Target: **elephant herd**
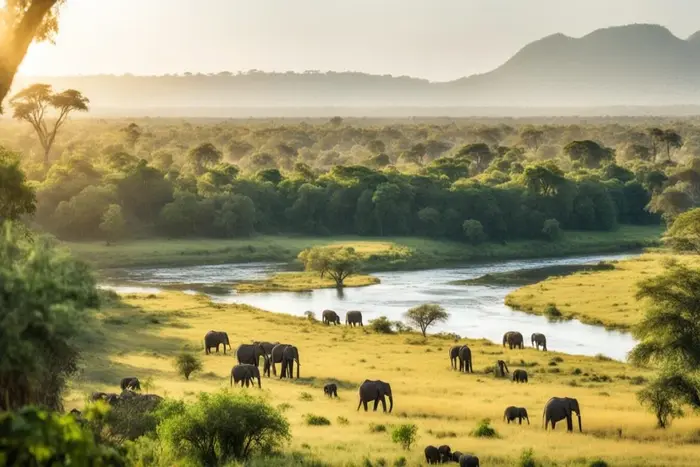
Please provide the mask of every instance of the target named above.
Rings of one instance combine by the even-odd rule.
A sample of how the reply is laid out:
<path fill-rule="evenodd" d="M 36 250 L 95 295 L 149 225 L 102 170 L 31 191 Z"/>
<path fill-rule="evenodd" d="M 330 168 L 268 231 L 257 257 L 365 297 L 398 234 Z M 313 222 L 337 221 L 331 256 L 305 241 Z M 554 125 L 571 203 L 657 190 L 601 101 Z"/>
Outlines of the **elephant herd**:
<path fill-rule="evenodd" d="M 426 461 L 429 464 L 438 464 L 452 462 L 458 463 L 460 467 L 479 467 L 479 458 L 471 454 L 464 454 L 459 451 L 452 451 L 450 446 L 444 445 L 437 447 L 430 445 L 425 448 L 424 452 Z"/>
<path fill-rule="evenodd" d="M 363 327 L 363 322 L 362 315 L 361 311 L 348 311 L 346 314 L 346 325 L 354 327 L 358 325 Z M 339 315 L 335 311 L 326 309 L 322 313 L 322 320 L 323 324 L 330 325 L 330 324 L 339 325 L 341 324 L 341 320 Z"/>
<path fill-rule="evenodd" d="M 510 331 L 503 334 L 503 346 L 508 345 L 511 350 L 515 348 L 524 349 L 524 338 L 520 332 Z M 531 336 L 531 345 L 539 351 L 541 346 L 543 351 L 547 351 L 546 335 L 540 333 L 533 333 Z"/>
<path fill-rule="evenodd" d="M 565 419 L 567 423 L 567 431 L 573 431 L 573 424 L 572 415 L 576 414 L 578 421 L 579 431 L 582 432 L 582 426 L 580 408 L 577 399 L 565 397 L 564 398 L 554 397 L 547 401 L 543 410 L 543 426 L 546 430 L 550 424 L 553 431 L 557 423 Z M 508 423 L 513 422 L 517 419 L 520 425 L 524 419 L 530 424 L 527 408 L 510 406 L 505 409 L 503 418 Z"/>
<path fill-rule="evenodd" d="M 120 384 L 121 393 L 93 392 L 88 399 L 92 402 L 103 401 L 113 406 L 126 403 L 141 403 L 145 402 L 151 404 L 157 404 L 163 398 L 154 394 L 140 394 L 141 386 L 139 379 L 136 377 L 126 377 L 121 379 Z M 71 412 L 80 415 L 80 411 L 75 409 Z"/>

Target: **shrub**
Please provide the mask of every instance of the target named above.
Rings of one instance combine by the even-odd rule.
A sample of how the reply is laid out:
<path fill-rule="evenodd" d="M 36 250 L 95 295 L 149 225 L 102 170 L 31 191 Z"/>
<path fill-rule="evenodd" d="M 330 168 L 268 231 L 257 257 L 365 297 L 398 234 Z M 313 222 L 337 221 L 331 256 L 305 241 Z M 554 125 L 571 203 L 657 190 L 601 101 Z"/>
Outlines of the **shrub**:
<path fill-rule="evenodd" d="M 395 460 L 393 464 L 394 467 L 403 467 L 407 466 L 407 460 L 406 458 L 402 456 Z"/>
<path fill-rule="evenodd" d="M 304 315 L 308 321 L 312 322 L 316 322 L 317 320 L 313 311 L 308 311 L 304 312 Z"/>
<path fill-rule="evenodd" d="M 572 372 L 573 375 L 578 375 L 582 374 L 582 373 L 581 369 L 577 368 L 575 368 Z"/>
<path fill-rule="evenodd" d="M 369 431 L 372 433 L 386 432 L 387 430 L 386 426 L 383 424 L 377 424 L 371 423 L 369 426 Z"/>
<path fill-rule="evenodd" d="M 613 359 L 602 354 L 599 353 L 595 355 L 595 359 L 601 361 L 613 361 Z"/>
<path fill-rule="evenodd" d="M 158 428 L 158 435 L 175 454 L 188 457 L 206 465 L 219 465 L 238 459 L 245 459 L 255 452 L 270 452 L 291 438 L 288 422 L 281 413 L 262 400 L 246 394 L 230 394 L 224 390 L 214 394 L 200 393 L 196 402 L 187 405 L 183 403 L 167 404 L 162 412 L 163 419 Z"/>
<path fill-rule="evenodd" d="M 376 332 L 382 334 L 391 334 L 393 333 L 391 320 L 390 322 L 386 316 L 381 316 L 374 320 L 370 321 L 370 327 Z"/>
<path fill-rule="evenodd" d="M 393 442 L 401 445 L 404 450 L 410 450 L 411 445 L 415 443 L 417 437 L 417 433 L 418 429 L 416 425 L 412 424 L 404 424 L 395 428 L 392 432 L 392 440 Z"/>
<path fill-rule="evenodd" d="M 200 357 L 194 354 L 190 353 L 183 352 L 176 357 L 175 365 L 177 372 L 187 380 L 189 380 L 190 375 L 195 372 L 202 371 L 203 365 Z"/>
<path fill-rule="evenodd" d="M 560 239 L 562 235 L 562 230 L 559 223 L 556 219 L 546 219 L 543 225 L 542 233 L 547 240 L 551 241 L 555 241 Z"/>
<path fill-rule="evenodd" d="M 562 314 L 558 309 L 555 304 L 551 303 L 550 303 L 545 307 L 544 314 L 547 318 L 551 320 L 555 320 L 559 319 L 563 316 Z"/>
<path fill-rule="evenodd" d="M 300 395 L 300 400 L 307 401 L 311 401 L 313 400 L 313 396 L 310 393 L 306 392 L 302 392 Z"/>
<path fill-rule="evenodd" d="M 487 237 L 484 231 L 483 226 L 479 220 L 469 219 L 465 220 L 462 226 L 465 237 L 468 242 L 474 245 L 477 245 L 487 240 Z"/>
<path fill-rule="evenodd" d="M 499 436 L 498 435 L 495 429 L 490 426 L 490 419 L 484 419 L 480 421 L 475 430 L 474 429 L 470 434 L 474 437 L 495 438 Z"/>
<path fill-rule="evenodd" d="M 537 463 L 534 457 L 533 450 L 530 448 L 522 451 L 520 456 L 518 466 L 521 467 L 537 467 Z"/>
<path fill-rule="evenodd" d="M 311 414 L 307 414 L 304 416 L 305 424 L 313 426 L 326 426 L 331 425 L 330 420 L 322 416 L 315 415 Z"/>
<path fill-rule="evenodd" d="M 349 421 L 346 417 L 338 416 L 337 419 L 337 423 L 340 425 L 349 425 Z"/>
<path fill-rule="evenodd" d="M 608 467 L 608 463 L 601 459 L 596 459 L 589 464 L 589 467 Z"/>

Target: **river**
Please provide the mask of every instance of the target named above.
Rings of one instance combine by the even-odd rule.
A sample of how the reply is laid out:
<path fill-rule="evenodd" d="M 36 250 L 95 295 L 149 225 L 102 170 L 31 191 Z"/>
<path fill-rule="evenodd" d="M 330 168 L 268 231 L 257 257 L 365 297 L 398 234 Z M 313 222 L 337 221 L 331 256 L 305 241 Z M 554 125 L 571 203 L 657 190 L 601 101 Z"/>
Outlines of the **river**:
<path fill-rule="evenodd" d="M 515 311 L 504 304 L 504 298 L 516 287 L 469 285 L 454 285 L 449 282 L 479 277 L 484 274 L 557 265 L 595 263 L 602 260 L 620 260 L 632 255 L 600 255 L 594 256 L 553 259 L 521 260 L 428 270 L 387 272 L 373 274 L 381 280 L 380 284 L 359 288 L 347 288 L 340 296 L 335 289 L 316 290 L 311 292 L 229 293 L 208 293 L 214 301 L 222 303 L 243 303 L 269 311 L 300 315 L 311 309 L 319 320 L 323 309 L 334 309 L 344 322 L 345 311 L 361 309 L 365 323 L 380 316 L 385 316 L 393 321 L 400 320 L 407 309 L 425 303 L 440 303 L 450 314 L 449 320 L 430 328 L 431 332 L 452 332 L 468 338 L 485 338 L 500 343 L 504 332 L 514 330 L 522 333 L 528 346 L 530 333 L 541 332 L 547 336 L 549 349 L 571 354 L 590 355 L 602 354 L 623 361 L 636 342 L 629 334 L 584 324 L 576 320 L 550 323 L 546 318 Z M 144 268 L 119 271 L 119 280 L 106 280 L 102 286 L 124 293 L 157 293 L 161 287 L 175 285 L 196 288 L 204 285 L 229 284 L 236 281 L 261 279 L 270 273 L 280 269 L 282 265 L 267 263 L 251 263 L 171 268 Z"/>

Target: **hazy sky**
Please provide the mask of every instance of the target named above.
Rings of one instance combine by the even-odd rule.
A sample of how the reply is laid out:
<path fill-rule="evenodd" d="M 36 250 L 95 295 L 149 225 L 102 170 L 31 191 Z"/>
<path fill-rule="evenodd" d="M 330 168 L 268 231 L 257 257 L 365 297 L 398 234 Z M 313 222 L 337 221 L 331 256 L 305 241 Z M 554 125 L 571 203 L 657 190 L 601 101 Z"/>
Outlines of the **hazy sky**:
<path fill-rule="evenodd" d="M 26 75 L 50 75 L 110 73 L 156 74 L 191 72 L 211 72 L 259 69 L 267 71 L 350 70 L 381 74 L 408 75 L 436 80 L 447 80 L 490 70 L 505 61 L 527 43 L 556 32 L 578 37 L 600 27 L 632 23 L 657 23 L 667 27 L 678 36 L 684 38 L 700 29 L 700 0 L 68 0 L 63 12 L 56 45 L 34 45 L 21 68 Z"/>

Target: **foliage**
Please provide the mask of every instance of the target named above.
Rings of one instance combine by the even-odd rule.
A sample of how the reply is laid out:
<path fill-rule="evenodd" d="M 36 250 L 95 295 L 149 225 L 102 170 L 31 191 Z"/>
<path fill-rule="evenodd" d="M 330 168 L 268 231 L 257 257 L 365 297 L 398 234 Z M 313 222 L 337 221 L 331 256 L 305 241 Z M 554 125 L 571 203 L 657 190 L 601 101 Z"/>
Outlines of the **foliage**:
<path fill-rule="evenodd" d="M 371 433 L 375 433 L 386 432 L 387 430 L 386 425 L 382 424 L 378 424 L 370 423 L 369 428 L 369 432 Z"/>
<path fill-rule="evenodd" d="M 102 217 L 102 221 L 99 226 L 99 229 L 112 241 L 116 241 L 120 239 L 124 236 L 125 232 L 126 223 L 123 216 L 121 206 L 114 204 L 110 204 L 107 208 Z"/>
<path fill-rule="evenodd" d="M 203 368 L 202 360 L 199 356 L 188 352 L 184 352 L 179 354 L 176 358 L 175 362 L 175 366 L 178 373 L 183 376 L 188 381 L 192 373 L 201 371 Z"/>
<path fill-rule="evenodd" d="M 318 426 L 324 426 L 331 425 L 330 420 L 325 417 L 317 415 L 311 414 L 306 414 L 304 417 L 305 422 L 307 425 Z"/>
<path fill-rule="evenodd" d="M 369 322 L 370 326 L 375 333 L 386 334 L 391 334 L 394 332 L 392 328 L 392 322 L 385 316 L 381 316 Z"/>
<path fill-rule="evenodd" d="M 413 424 L 402 424 L 392 430 L 391 436 L 393 442 L 401 445 L 404 450 L 410 450 L 411 446 L 416 442 L 417 436 L 418 427 Z"/>
<path fill-rule="evenodd" d="M 696 208 L 680 215 L 676 218 L 667 231 L 664 236 L 664 242 L 675 250 L 681 252 L 688 251 L 700 254 L 700 208 Z"/>
<path fill-rule="evenodd" d="M 663 372 L 658 378 L 650 383 L 638 393 L 638 398 L 641 404 L 645 406 L 655 414 L 658 428 L 665 428 L 669 426 L 674 418 L 678 418 L 684 415 L 682 408 L 685 404 L 696 410 L 700 409 L 700 395 L 699 384 L 697 380 L 677 372 Z"/>
<path fill-rule="evenodd" d="M 487 237 L 484 231 L 483 226 L 480 221 L 472 219 L 468 219 L 463 223 L 462 227 L 466 238 L 468 242 L 474 245 L 477 245 L 487 240 Z"/>
<path fill-rule="evenodd" d="M 27 183 L 25 175 L 20 168 L 18 155 L 10 152 L 0 146 L 0 223 L 4 220 L 18 220 L 22 215 L 35 213 L 35 195 L 34 191 Z"/>
<path fill-rule="evenodd" d="M 90 431 L 82 427 L 72 415 L 64 415 L 30 406 L 27 406 L 15 412 L 0 412 L 0 465 L 83 465 L 106 466 L 126 466 L 125 462 L 114 450 L 96 443 Z"/>
<path fill-rule="evenodd" d="M 562 235 L 562 230 L 559 223 L 556 219 L 547 219 L 544 223 L 542 233 L 548 241 L 555 241 L 560 239 Z"/>
<path fill-rule="evenodd" d="M 470 434 L 472 437 L 487 438 L 497 438 L 498 434 L 494 428 L 490 426 L 490 419 L 482 419 L 477 426 Z"/>
<path fill-rule="evenodd" d="M 434 324 L 442 322 L 446 322 L 449 317 L 449 313 L 444 310 L 444 308 L 437 304 L 423 304 L 409 309 L 405 314 L 405 318 L 412 324 L 420 328 L 422 334 L 425 338 L 427 328 Z"/>
<path fill-rule="evenodd" d="M 35 404 L 58 410 L 62 409 L 62 394 L 68 377 L 76 371 L 79 356 L 76 340 L 89 329 L 92 316 L 87 309 L 98 306 L 98 295 L 95 281 L 86 266 L 54 248 L 43 239 L 39 238 L 29 241 L 18 226 L 6 222 L 0 235 L 0 320 L 3 324 L 0 329 L 0 386 L 2 393 L 0 400 L 0 409 L 10 409 L 29 404 Z"/>
<path fill-rule="evenodd" d="M 336 282 L 337 287 L 342 288 L 347 277 L 357 272 L 360 265 L 360 257 L 352 247 L 332 248 L 314 247 L 304 250 L 299 254 L 299 258 L 304 265 L 306 270 L 319 272 L 321 276 L 328 275 Z"/>
<path fill-rule="evenodd" d="M 532 448 L 524 449 L 521 453 L 519 460 L 518 467 L 537 467 L 538 465 L 534 457 L 534 453 Z"/>
<path fill-rule="evenodd" d="M 207 465 L 218 465 L 238 459 L 245 459 L 255 452 L 268 453 L 290 439 L 289 424 L 281 414 L 262 400 L 243 394 L 232 395 L 223 390 L 214 394 L 200 393 L 195 403 L 170 406 L 158 428 L 158 435 L 174 452 L 191 458 Z"/>
<path fill-rule="evenodd" d="M 549 319 L 552 320 L 556 320 L 562 318 L 562 314 L 556 306 L 555 304 L 551 303 L 546 306 L 546 307 L 544 311 L 544 315 Z"/>
<path fill-rule="evenodd" d="M 589 463 L 588 467 L 609 467 L 609 464 L 605 461 L 601 459 L 596 459 Z"/>
<path fill-rule="evenodd" d="M 88 421 L 88 426 L 100 442 L 114 446 L 123 446 L 126 442 L 135 440 L 141 437 L 154 434 L 158 423 L 156 412 L 160 402 L 145 395 L 138 395 L 128 399 L 121 400 L 118 404 L 110 406 L 101 401 L 88 406 L 88 410 L 103 409 L 97 405 L 104 405 L 104 417 L 94 417 Z"/>

